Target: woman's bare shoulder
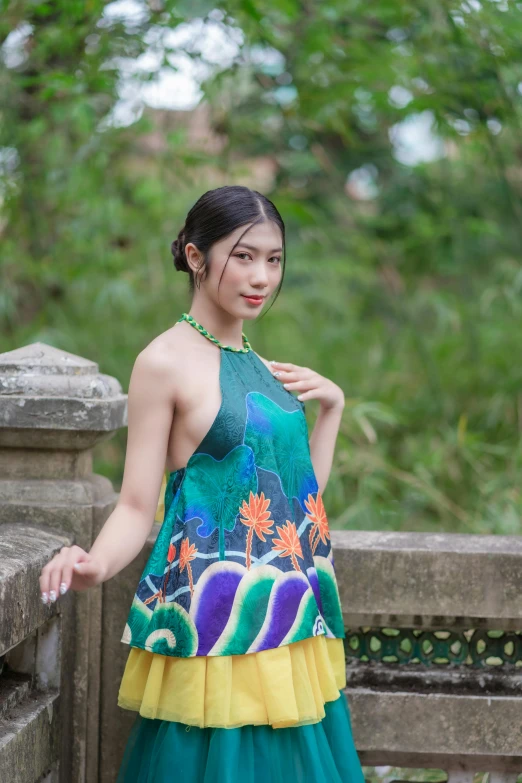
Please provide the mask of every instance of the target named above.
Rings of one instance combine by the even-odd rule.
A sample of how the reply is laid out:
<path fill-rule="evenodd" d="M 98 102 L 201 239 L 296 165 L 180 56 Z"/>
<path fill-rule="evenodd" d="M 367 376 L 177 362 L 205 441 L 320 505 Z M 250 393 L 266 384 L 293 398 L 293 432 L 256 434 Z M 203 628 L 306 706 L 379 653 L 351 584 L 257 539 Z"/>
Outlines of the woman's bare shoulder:
<path fill-rule="evenodd" d="M 156 337 L 138 353 L 132 375 L 140 376 L 149 387 L 160 384 L 173 403 L 179 402 L 192 395 L 199 385 L 207 383 L 209 370 L 216 355 L 215 346 L 204 339 L 188 324 L 182 322 L 176 324 Z"/>
<path fill-rule="evenodd" d="M 141 350 L 136 359 L 143 369 L 147 368 L 156 373 L 169 373 L 183 371 L 194 348 L 193 335 L 184 328 L 185 324 L 176 324 L 154 338 Z M 193 331 L 192 327 L 188 328 Z"/>

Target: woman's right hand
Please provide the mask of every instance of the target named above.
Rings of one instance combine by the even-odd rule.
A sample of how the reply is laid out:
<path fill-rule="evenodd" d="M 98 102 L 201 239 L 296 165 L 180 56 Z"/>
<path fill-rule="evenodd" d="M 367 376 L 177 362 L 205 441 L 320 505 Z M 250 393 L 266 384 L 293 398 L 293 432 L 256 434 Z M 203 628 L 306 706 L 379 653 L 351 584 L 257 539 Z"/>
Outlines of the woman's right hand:
<path fill-rule="evenodd" d="M 105 575 L 105 568 L 100 561 L 78 546 L 64 547 L 43 568 L 39 579 L 42 603 L 47 604 L 56 601 L 59 595 L 64 595 L 70 587 L 75 590 L 85 590 L 102 582 Z"/>

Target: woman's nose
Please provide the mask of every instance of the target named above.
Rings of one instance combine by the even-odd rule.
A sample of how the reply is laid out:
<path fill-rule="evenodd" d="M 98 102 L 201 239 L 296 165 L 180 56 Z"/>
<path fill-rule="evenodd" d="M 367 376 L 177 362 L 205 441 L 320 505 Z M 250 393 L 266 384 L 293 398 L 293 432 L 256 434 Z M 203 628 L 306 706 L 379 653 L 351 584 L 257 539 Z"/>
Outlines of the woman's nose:
<path fill-rule="evenodd" d="M 251 283 L 252 287 L 266 287 L 268 284 L 268 278 L 267 271 L 262 264 L 254 270 L 252 270 Z"/>

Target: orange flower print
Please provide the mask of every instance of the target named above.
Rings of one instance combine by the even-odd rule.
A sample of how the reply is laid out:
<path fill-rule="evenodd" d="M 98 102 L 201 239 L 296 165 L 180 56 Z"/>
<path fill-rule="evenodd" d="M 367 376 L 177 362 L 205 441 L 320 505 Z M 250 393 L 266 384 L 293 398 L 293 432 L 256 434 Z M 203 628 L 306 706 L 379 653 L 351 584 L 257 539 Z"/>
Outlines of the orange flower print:
<path fill-rule="evenodd" d="M 157 598 L 160 604 L 166 601 L 166 591 L 171 565 L 175 558 L 176 554 L 176 549 L 175 545 L 171 543 L 169 547 L 167 556 L 168 566 L 164 579 L 163 583 L 162 588 L 155 593 L 144 601 L 145 605 L 150 603 Z"/>
<path fill-rule="evenodd" d="M 197 549 L 194 544 L 190 544 L 188 538 L 184 538 L 181 544 L 179 564 L 180 574 L 186 566 L 188 573 L 189 583 L 191 595 L 192 597 L 194 589 L 192 571 L 190 561 L 196 558 Z"/>
<path fill-rule="evenodd" d="M 310 547 L 312 551 L 312 556 L 315 552 L 320 539 L 325 545 L 330 537 L 329 526 L 321 494 L 319 490 L 317 492 L 317 497 L 316 501 L 310 493 L 307 498 L 304 502 L 308 512 L 308 517 L 312 520 L 312 524 L 309 536 Z"/>
<path fill-rule="evenodd" d="M 241 516 L 239 520 L 249 528 L 246 544 L 246 567 L 248 571 L 251 566 L 251 550 L 254 531 L 261 541 L 265 542 L 265 534 L 273 534 L 272 526 L 274 521 L 270 517 L 271 512 L 267 510 L 270 503 L 270 499 L 265 499 L 264 492 L 254 495 L 250 490 L 249 501 L 244 500 L 239 510 Z"/>
<path fill-rule="evenodd" d="M 281 557 L 290 556 L 292 564 L 295 570 L 301 571 L 297 560 L 296 555 L 304 560 L 302 552 L 301 543 L 297 533 L 296 524 L 286 519 L 286 524 L 276 528 L 277 532 L 280 536 L 279 540 L 274 537 L 272 549 L 279 552 Z"/>

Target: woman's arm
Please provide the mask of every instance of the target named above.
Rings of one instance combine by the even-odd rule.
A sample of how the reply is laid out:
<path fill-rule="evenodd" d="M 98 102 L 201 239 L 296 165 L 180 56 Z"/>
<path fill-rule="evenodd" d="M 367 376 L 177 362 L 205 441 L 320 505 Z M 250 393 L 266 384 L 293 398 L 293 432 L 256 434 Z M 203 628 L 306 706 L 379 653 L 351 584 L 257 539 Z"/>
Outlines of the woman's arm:
<path fill-rule="evenodd" d="M 40 589 L 44 603 L 55 600 L 59 593 L 63 594 L 71 587 L 78 590 L 86 589 L 112 577 L 132 561 L 141 550 L 152 528 L 164 473 L 168 443 L 175 403 L 172 385 L 172 367 L 167 365 L 162 348 L 153 342 L 137 356 L 131 375 L 128 396 L 128 435 L 123 478 L 117 505 L 104 524 L 89 553 L 76 546 L 63 548 L 43 569 L 40 578 Z"/>
<path fill-rule="evenodd" d="M 335 449 L 335 445 L 342 417 L 344 406 L 344 394 L 341 404 L 326 409 L 321 405 L 311 436 L 309 440 L 311 457 L 320 492 L 323 493 L 330 475 Z"/>
<path fill-rule="evenodd" d="M 273 361 L 269 363 L 270 368 L 275 376 L 282 382 L 285 388 L 291 391 L 299 391 L 298 398 L 303 401 L 310 399 L 317 399 L 320 404 L 319 413 L 309 440 L 311 458 L 320 492 L 324 491 L 331 471 L 336 441 L 342 417 L 345 401 L 344 393 L 342 389 L 330 380 L 307 367 L 301 367 L 293 364 Z"/>

